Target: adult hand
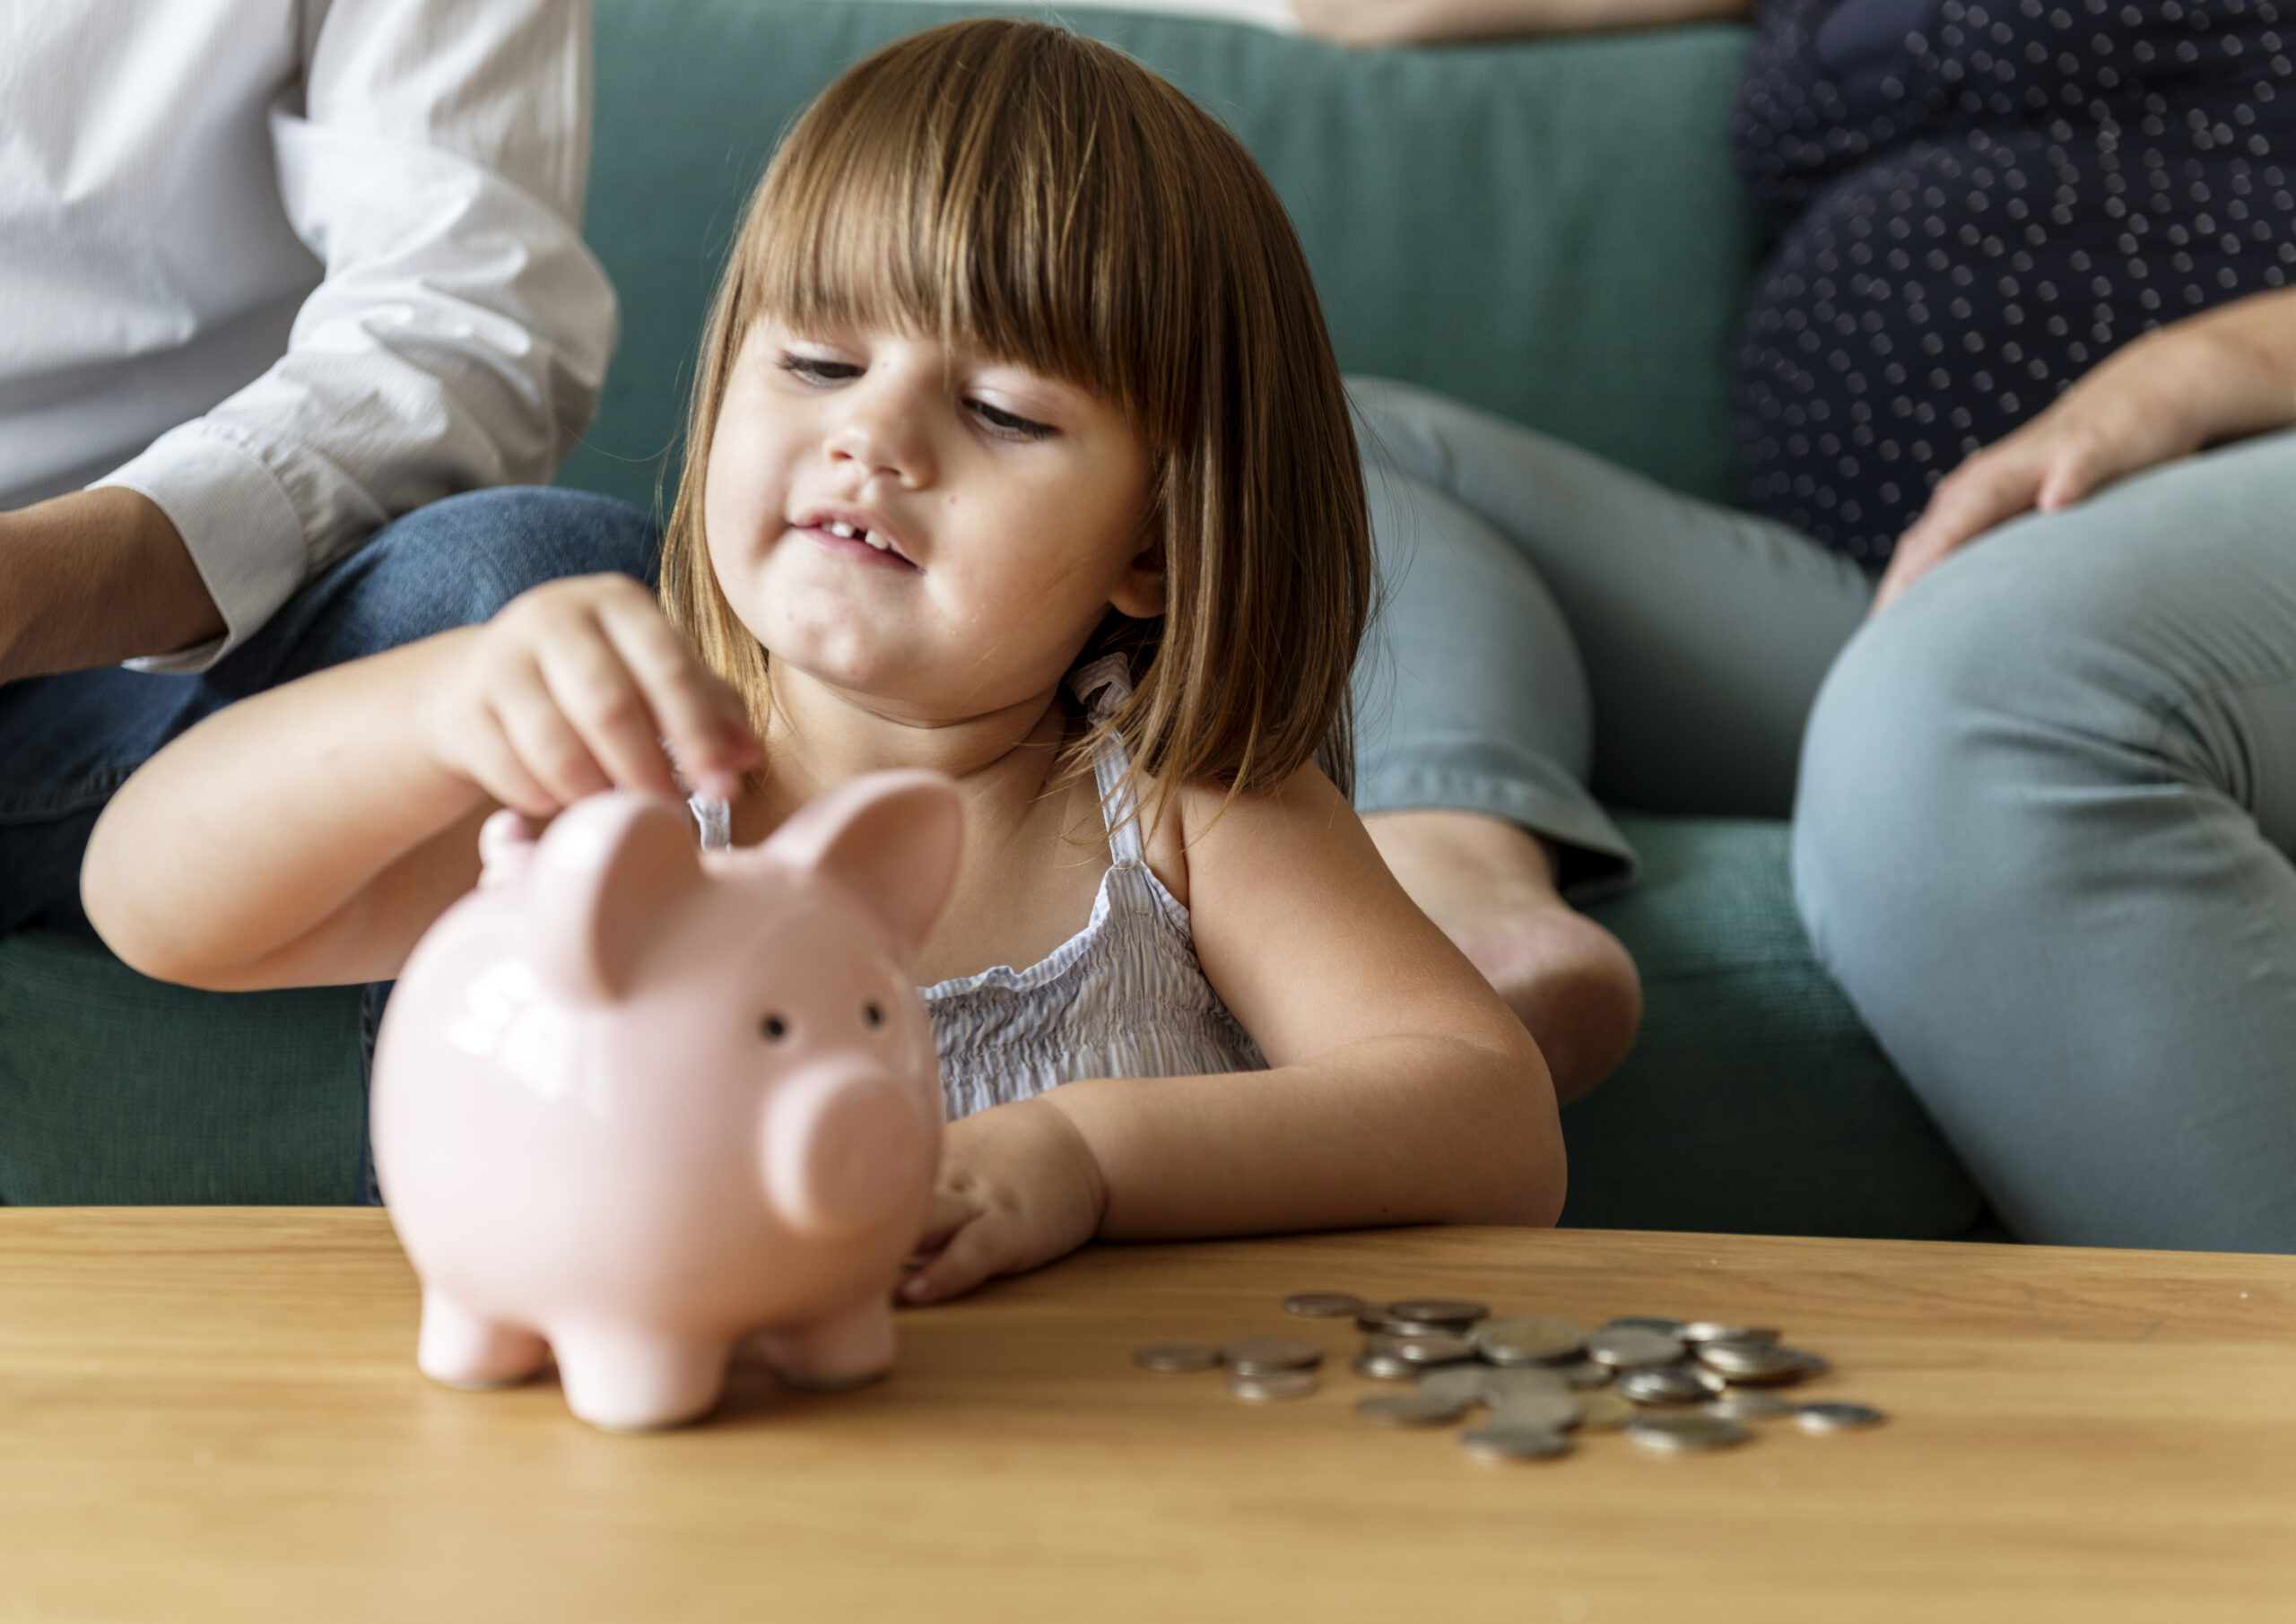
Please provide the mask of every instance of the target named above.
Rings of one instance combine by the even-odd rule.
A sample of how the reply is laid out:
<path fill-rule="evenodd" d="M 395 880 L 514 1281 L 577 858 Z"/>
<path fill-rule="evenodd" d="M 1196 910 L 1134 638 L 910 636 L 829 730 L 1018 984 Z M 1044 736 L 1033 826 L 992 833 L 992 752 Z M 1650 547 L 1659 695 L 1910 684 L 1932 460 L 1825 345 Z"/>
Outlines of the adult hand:
<path fill-rule="evenodd" d="M 2224 439 L 2296 423 L 2296 302 L 2288 292 L 2248 299 L 2144 335 L 2115 352 L 2065 392 L 2048 409 L 2007 437 L 1972 454 L 1939 483 L 1920 517 L 1901 536 L 1876 592 L 1871 612 L 1878 613 L 1942 560 L 1992 528 L 2023 513 L 2060 511 L 2119 479 Z"/>
<path fill-rule="evenodd" d="M 157 505 L 133 490 L 108 487 L 73 493 L 0 515 L 0 683 L 34 675 L 91 668 L 139 656 L 169 654 L 222 636 L 225 623 L 172 523 Z"/>
<path fill-rule="evenodd" d="M 1094 1237 L 1106 1210 L 1106 1188 L 1100 1167 L 1084 1137 L 1063 1109 L 1049 1099 L 1033 1099 L 1001 1105 L 950 1125 L 931 1214 L 910 1262 L 913 1272 L 900 1289 L 900 1300 L 919 1305 L 959 1295 L 993 1276 L 1023 1272 L 1061 1257 Z"/>

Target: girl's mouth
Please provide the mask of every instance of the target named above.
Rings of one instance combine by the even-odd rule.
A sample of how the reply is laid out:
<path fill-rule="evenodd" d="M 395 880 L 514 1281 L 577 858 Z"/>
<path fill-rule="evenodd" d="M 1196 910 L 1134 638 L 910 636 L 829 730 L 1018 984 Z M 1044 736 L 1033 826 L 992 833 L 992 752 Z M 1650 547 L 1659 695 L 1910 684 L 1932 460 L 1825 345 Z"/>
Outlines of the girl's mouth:
<path fill-rule="evenodd" d="M 890 540 L 843 520 L 829 519 L 804 528 L 803 534 L 832 552 L 863 562 L 916 573 L 919 568 L 900 553 Z"/>

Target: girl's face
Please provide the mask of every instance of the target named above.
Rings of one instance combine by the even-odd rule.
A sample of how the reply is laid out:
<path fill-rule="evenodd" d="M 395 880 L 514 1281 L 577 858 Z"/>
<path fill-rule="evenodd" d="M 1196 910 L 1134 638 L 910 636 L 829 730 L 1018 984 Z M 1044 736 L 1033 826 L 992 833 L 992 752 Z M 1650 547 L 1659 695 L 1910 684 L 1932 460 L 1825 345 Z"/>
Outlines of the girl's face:
<path fill-rule="evenodd" d="M 703 519 L 712 567 L 735 612 L 775 659 L 909 720 L 957 720 L 1018 706 L 1052 693 L 1108 608 L 1143 617 L 1162 612 L 1163 578 L 1144 526 L 1151 454 L 1119 412 L 1074 386 L 1011 363 L 952 352 L 935 339 L 882 331 L 796 331 L 761 317 L 735 360 L 709 452 Z"/>

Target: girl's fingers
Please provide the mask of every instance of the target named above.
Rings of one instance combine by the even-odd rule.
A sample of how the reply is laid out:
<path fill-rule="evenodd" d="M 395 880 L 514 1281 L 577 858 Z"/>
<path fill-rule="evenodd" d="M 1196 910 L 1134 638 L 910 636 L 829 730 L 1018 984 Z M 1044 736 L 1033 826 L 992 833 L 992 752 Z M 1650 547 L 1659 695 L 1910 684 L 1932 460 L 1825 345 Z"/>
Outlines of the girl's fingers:
<path fill-rule="evenodd" d="M 674 796 L 675 786 L 662 749 L 654 712 L 613 643 L 596 622 L 589 622 L 582 634 L 554 640 L 536 651 L 541 675 L 549 693 L 588 752 L 617 786 Z"/>
<path fill-rule="evenodd" d="M 633 604 L 610 600 L 600 606 L 599 627 L 642 690 L 656 738 L 666 743 L 680 769 L 696 788 L 729 799 L 742 773 L 756 764 L 761 752 L 748 726 L 745 710 L 733 690 L 702 665 L 648 597 Z"/>
<path fill-rule="evenodd" d="M 992 1216 L 983 1215 L 961 1228 L 932 1259 L 908 1278 L 899 1289 L 901 1300 L 914 1304 L 935 1302 L 961 1294 L 1009 1266 L 1013 1255 L 1009 1238 L 1002 1233 L 1003 1226 Z"/>
<path fill-rule="evenodd" d="M 465 760 L 480 787 L 496 801 L 532 819 L 548 819 L 561 805 L 528 772 L 510 743 L 500 716 L 490 708 L 465 730 L 462 743 Z"/>
<path fill-rule="evenodd" d="M 533 662 L 523 658 L 507 662 L 489 685 L 491 706 L 521 765 L 553 800 L 552 811 L 611 787 L 611 780 L 571 727 Z"/>

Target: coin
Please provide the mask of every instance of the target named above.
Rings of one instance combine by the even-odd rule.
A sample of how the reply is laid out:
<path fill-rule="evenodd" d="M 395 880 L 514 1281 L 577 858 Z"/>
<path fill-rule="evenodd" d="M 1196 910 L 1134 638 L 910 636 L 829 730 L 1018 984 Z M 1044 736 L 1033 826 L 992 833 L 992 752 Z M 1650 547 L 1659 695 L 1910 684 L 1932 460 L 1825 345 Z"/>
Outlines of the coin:
<path fill-rule="evenodd" d="M 1227 1380 L 1229 1393 L 1239 1401 L 1256 1403 L 1293 1400 L 1307 1397 L 1318 1390 L 1318 1378 L 1312 1371 L 1305 1369 L 1287 1369 L 1256 1375 L 1231 1370 Z"/>
<path fill-rule="evenodd" d="M 1467 1406 L 1465 1403 L 1454 1402 L 1420 1391 L 1408 1393 L 1374 1395 L 1358 1401 L 1355 1411 L 1361 1419 L 1375 1424 L 1392 1427 L 1422 1427 L 1446 1424 L 1457 1419 Z"/>
<path fill-rule="evenodd" d="M 1494 1396 L 1492 1402 L 1492 1426 L 1525 1426 L 1556 1431 L 1568 1430 L 1578 1425 L 1585 1413 L 1579 1399 L 1567 1390 L 1544 1391 L 1534 1390 L 1500 1398 Z"/>
<path fill-rule="evenodd" d="M 1646 1327 L 1613 1325 L 1587 1340 L 1586 1351 L 1591 1360 L 1616 1368 L 1640 1368 L 1671 1364 L 1683 1357 L 1685 1348 L 1678 1337 Z"/>
<path fill-rule="evenodd" d="M 1483 1393 L 1494 1406 L 1516 1397 L 1533 1394 L 1564 1394 L 1570 1389 L 1558 1372 L 1544 1367 L 1492 1368 L 1477 1366 Z"/>
<path fill-rule="evenodd" d="M 1680 1338 L 1684 1328 L 1684 1322 L 1666 1316 L 1617 1316 L 1605 1324 L 1602 1330 L 1630 1329 L 1648 1330 L 1665 1335 Z"/>
<path fill-rule="evenodd" d="M 1639 1413 L 1635 1404 L 1614 1390 L 1602 1389 L 1578 1394 L 1578 1401 L 1582 1411 L 1581 1429 L 1615 1430 L 1631 1421 Z"/>
<path fill-rule="evenodd" d="M 1355 1316 L 1364 1311 L 1367 1306 L 1361 1298 L 1351 1293 L 1326 1291 L 1309 1291 L 1292 1294 L 1284 1298 L 1282 1306 L 1285 1311 L 1293 1315 L 1314 1317 L 1343 1317 Z"/>
<path fill-rule="evenodd" d="M 1191 1343 L 1155 1343 L 1136 1348 L 1132 1356 L 1135 1364 L 1144 1369 L 1165 1373 L 1196 1372 L 1213 1368 L 1222 1363 L 1219 1350 L 1205 1345 Z"/>
<path fill-rule="evenodd" d="M 1699 1373 L 1681 1365 L 1641 1368 L 1622 1371 L 1616 1379 L 1615 1390 L 1629 1400 L 1642 1403 L 1677 1405 L 1700 1403 L 1715 1395 L 1721 1384 L 1717 1377 L 1711 1389 Z"/>
<path fill-rule="evenodd" d="M 1317 1344 L 1297 1338 L 1276 1336 L 1248 1336 L 1232 1339 L 1220 1346 L 1220 1357 L 1233 1369 L 1244 1375 L 1260 1375 L 1278 1371 L 1312 1368 L 1322 1362 L 1322 1350 Z"/>
<path fill-rule="evenodd" d="M 1603 1387 L 1612 1381 L 1614 1374 L 1611 1368 L 1590 1360 L 1582 1359 L 1575 1363 L 1553 1367 L 1555 1373 L 1561 1376 L 1569 1386 L 1576 1390 L 1585 1390 Z"/>
<path fill-rule="evenodd" d="M 1690 1410 L 1639 1415 L 1623 1429 L 1625 1437 L 1642 1447 L 1664 1453 L 1684 1453 L 1724 1448 L 1744 1443 L 1750 1435 L 1737 1422 Z"/>
<path fill-rule="evenodd" d="M 1390 1314 L 1386 1308 L 1367 1307 L 1355 1316 L 1358 1328 L 1375 1334 L 1455 1334 L 1461 1328 L 1448 1323 L 1405 1319 Z"/>
<path fill-rule="evenodd" d="M 1489 1378 L 1511 1373 L 1492 1370 L 1476 1364 L 1464 1362 L 1431 1368 L 1419 1379 L 1418 1389 L 1421 1393 L 1455 1401 L 1464 1407 L 1486 1403 L 1490 1393 Z"/>
<path fill-rule="evenodd" d="M 1397 1321 L 1439 1324 L 1462 1329 L 1489 1316 L 1490 1309 L 1483 1304 L 1466 1300 L 1433 1298 L 1412 1298 L 1388 1303 L 1385 1311 Z"/>
<path fill-rule="evenodd" d="M 1814 1433 L 1826 1433 L 1863 1429 L 1881 1424 L 1886 1418 L 1883 1412 L 1870 1406 L 1852 1403 L 1833 1402 L 1805 1404 L 1799 1407 L 1796 1420 L 1804 1430 Z"/>
<path fill-rule="evenodd" d="M 1679 1334 L 1683 1341 L 1692 1343 L 1718 1342 L 1744 1342 L 1776 1343 L 1783 1333 L 1773 1327 L 1764 1327 L 1715 1321 L 1693 1321 L 1683 1326 Z"/>
<path fill-rule="evenodd" d="M 1555 1365 L 1576 1360 L 1587 1342 L 1583 1330 L 1570 1322 L 1550 1318 L 1525 1317 L 1490 1321 L 1477 1326 L 1473 1333 L 1474 1347 L 1486 1360 L 1498 1365 Z"/>
<path fill-rule="evenodd" d="M 1553 1458 L 1569 1453 L 1572 1446 L 1567 1436 L 1540 1428 L 1517 1425 L 1495 1424 L 1463 1432 L 1459 1442 L 1467 1454 L 1482 1460 L 1504 1461 Z"/>
<path fill-rule="evenodd" d="M 1415 1365 L 1431 1366 L 1457 1362 L 1472 1359 L 1475 1349 L 1465 1338 L 1444 1333 L 1379 1333 L 1367 1339 L 1363 1350 L 1368 1354 L 1390 1356 Z"/>
<path fill-rule="evenodd" d="M 1701 1344 L 1697 1350 L 1698 1361 L 1718 1372 L 1732 1385 L 1779 1385 L 1796 1382 L 1828 1372 L 1831 1366 L 1820 1356 L 1773 1344 L 1725 1343 Z"/>
<path fill-rule="evenodd" d="M 1800 1407 L 1760 1388 L 1729 1389 L 1724 1395 L 1711 1400 L 1702 1406 L 1706 1413 L 1735 1421 L 1759 1420 L 1795 1414 Z"/>
<path fill-rule="evenodd" d="M 1368 1347 L 1354 1358 L 1351 1367 L 1360 1374 L 1384 1380 L 1413 1380 L 1422 1377 L 1425 1368 L 1391 1354 L 1375 1351 Z"/>

